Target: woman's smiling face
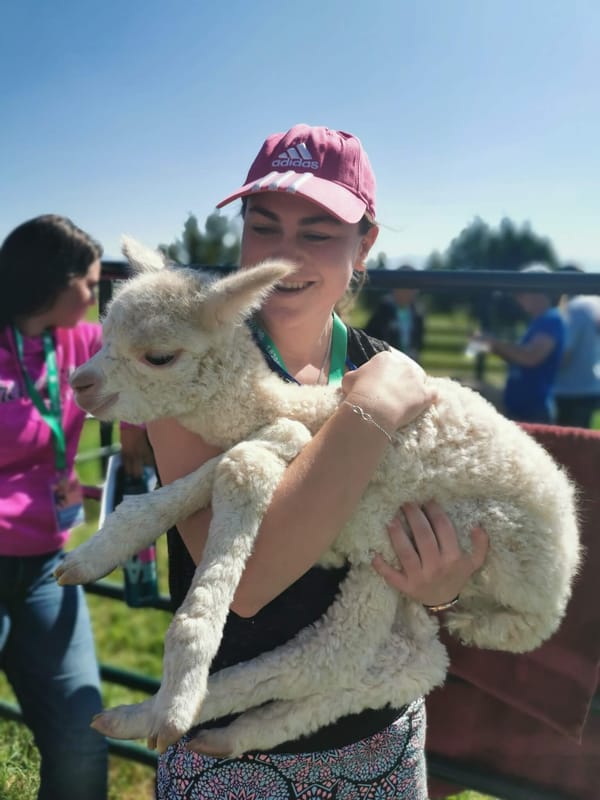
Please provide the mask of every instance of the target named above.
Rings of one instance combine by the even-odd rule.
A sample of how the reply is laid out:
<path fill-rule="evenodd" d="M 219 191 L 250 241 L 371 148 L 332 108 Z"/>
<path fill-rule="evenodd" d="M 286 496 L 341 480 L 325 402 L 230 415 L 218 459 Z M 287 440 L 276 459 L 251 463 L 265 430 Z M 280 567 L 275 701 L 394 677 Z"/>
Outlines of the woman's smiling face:
<path fill-rule="evenodd" d="M 319 206 L 299 196 L 274 192 L 267 192 L 248 197 L 244 221 L 241 252 L 241 268 L 253 266 L 267 259 L 291 260 L 298 268 L 267 301 L 269 309 L 283 304 L 287 307 L 311 305 L 315 309 L 321 307 L 329 312 L 346 292 L 354 270 L 364 270 L 364 260 L 378 232 L 375 227 L 362 236 L 359 232 L 359 223 L 350 224 L 338 220 Z"/>

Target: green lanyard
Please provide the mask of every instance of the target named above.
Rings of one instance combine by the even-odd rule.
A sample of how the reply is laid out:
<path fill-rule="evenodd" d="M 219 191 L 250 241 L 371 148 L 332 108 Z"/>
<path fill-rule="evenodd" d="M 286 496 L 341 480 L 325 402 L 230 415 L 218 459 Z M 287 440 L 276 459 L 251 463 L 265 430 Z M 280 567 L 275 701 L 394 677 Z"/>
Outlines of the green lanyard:
<path fill-rule="evenodd" d="M 331 348 L 331 358 L 328 383 L 332 385 L 340 384 L 344 375 L 347 357 L 347 330 L 345 324 L 334 311 L 332 315 L 333 322 Z M 298 383 L 288 372 L 282 357 L 273 341 L 265 331 L 252 321 L 251 328 L 261 348 L 270 360 L 286 378 Z"/>
<path fill-rule="evenodd" d="M 66 441 L 62 423 L 59 377 L 54 342 L 51 333 L 47 329 L 43 333 L 43 340 L 47 373 L 49 403 L 48 407 L 34 385 L 25 367 L 24 358 L 23 339 L 19 329 L 12 327 L 17 348 L 18 358 L 28 394 L 30 398 L 51 430 L 53 437 L 56 470 L 63 473 L 66 468 Z"/>

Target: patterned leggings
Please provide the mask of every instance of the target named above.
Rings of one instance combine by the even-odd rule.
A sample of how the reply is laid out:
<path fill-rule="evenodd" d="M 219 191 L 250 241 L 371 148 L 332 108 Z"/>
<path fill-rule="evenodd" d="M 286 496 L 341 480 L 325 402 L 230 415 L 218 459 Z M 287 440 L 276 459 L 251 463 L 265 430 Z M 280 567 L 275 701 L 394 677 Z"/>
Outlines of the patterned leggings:
<path fill-rule="evenodd" d="M 160 757 L 157 775 L 156 800 L 318 800 L 423 800 L 427 798 L 426 775 L 424 751 L 425 729 L 425 708 L 423 699 L 411 704 L 403 716 L 386 729 L 359 742 L 336 749 L 312 753 L 276 754 L 255 753 L 232 759 L 220 759 L 200 755 L 186 750 L 187 736 L 172 746 Z"/>

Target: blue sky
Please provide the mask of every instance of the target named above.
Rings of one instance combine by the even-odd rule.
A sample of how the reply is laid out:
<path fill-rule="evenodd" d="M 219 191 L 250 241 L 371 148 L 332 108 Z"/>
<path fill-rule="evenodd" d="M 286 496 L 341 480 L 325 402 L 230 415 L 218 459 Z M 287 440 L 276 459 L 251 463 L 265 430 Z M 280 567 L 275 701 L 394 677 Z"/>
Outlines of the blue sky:
<path fill-rule="evenodd" d="M 384 251 L 391 258 L 420 258 L 446 246 L 477 214 L 494 227 L 504 215 L 551 239 L 561 259 L 578 261 L 586 269 L 600 270 L 600 4 L 593 0 L 371 0 L 366 4 L 343 0 L 272 1 L 268 0 L 101 0 L 6 0 L 0 7 L 0 239 L 19 222 L 43 212 L 65 213 L 103 242 L 107 256 L 119 257 L 119 236 L 125 231 L 153 246 L 178 237 L 189 211 L 203 221 L 220 199 L 240 184 L 265 135 L 300 122 L 326 125 L 358 134 L 368 151 L 378 179 L 378 217 L 383 226 L 375 252 Z"/>

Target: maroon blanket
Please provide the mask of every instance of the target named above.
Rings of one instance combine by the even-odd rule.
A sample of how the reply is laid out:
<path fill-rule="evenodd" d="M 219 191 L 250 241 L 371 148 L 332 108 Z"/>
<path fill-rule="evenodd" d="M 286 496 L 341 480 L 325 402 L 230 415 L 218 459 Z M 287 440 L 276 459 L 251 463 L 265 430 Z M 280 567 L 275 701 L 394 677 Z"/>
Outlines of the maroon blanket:
<path fill-rule="evenodd" d="M 580 489 L 579 508 L 585 556 L 565 618 L 558 632 L 541 647 L 532 653 L 519 655 L 465 647 L 446 636 L 451 658 L 450 676 L 445 686 L 433 692 L 427 700 L 428 715 L 427 754 L 444 757 L 461 766 L 472 766 L 491 775 L 503 776 L 575 800 L 600 800 L 600 712 L 590 711 L 591 700 L 598 687 L 600 668 L 600 543 L 598 527 L 600 519 L 600 432 L 540 425 L 523 425 L 565 467 Z M 430 798 L 440 798 L 462 789 L 431 777 Z"/>

